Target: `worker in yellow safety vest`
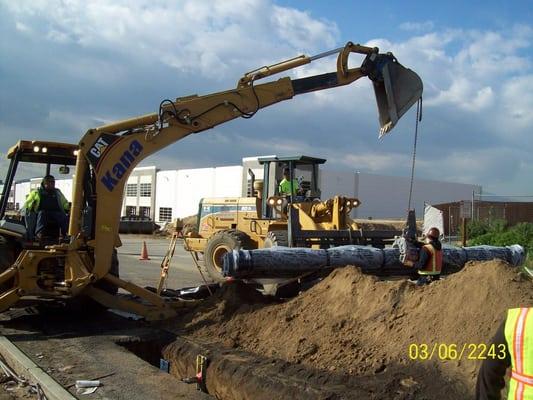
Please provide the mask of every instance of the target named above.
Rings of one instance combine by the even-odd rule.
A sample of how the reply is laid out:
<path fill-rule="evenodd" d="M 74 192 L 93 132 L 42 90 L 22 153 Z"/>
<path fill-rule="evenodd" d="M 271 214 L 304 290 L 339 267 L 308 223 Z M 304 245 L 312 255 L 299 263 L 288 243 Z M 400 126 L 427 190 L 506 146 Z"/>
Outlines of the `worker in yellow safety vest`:
<path fill-rule="evenodd" d="M 415 244 L 419 249 L 419 257 L 417 262 L 407 261 L 406 260 L 405 265 L 414 267 L 417 271 L 418 279 L 416 284 L 420 286 L 431 283 L 432 281 L 440 279 L 443 261 L 442 249 L 442 245 L 439 239 L 440 235 L 439 229 L 435 227 L 431 227 L 425 235 L 425 244 L 417 241 Z"/>
<path fill-rule="evenodd" d="M 507 368 L 511 367 L 511 373 L 509 381 L 508 394 L 507 399 L 512 400 L 533 400 L 533 308 L 516 308 L 508 310 L 505 321 L 501 324 L 488 348 L 492 348 L 496 351 L 486 353 L 487 357 L 483 362 L 479 371 L 476 388 L 476 400 L 487 400 L 500 399 L 501 390 L 506 386 L 504 378 Z"/>
<path fill-rule="evenodd" d="M 24 209 L 28 212 L 33 212 L 37 214 L 36 226 L 34 234 L 38 237 L 52 224 L 56 224 L 63 235 L 67 235 L 68 225 L 68 220 L 67 215 L 70 205 L 60 190 L 55 187 L 55 178 L 51 175 L 46 175 L 43 179 L 39 188 L 30 192 L 24 204 Z"/>
<path fill-rule="evenodd" d="M 283 171 L 283 179 L 279 184 L 279 194 L 282 196 L 290 196 L 292 191 L 292 195 L 296 195 L 299 189 L 299 185 L 297 180 L 295 179 L 292 180 L 292 184 L 291 186 L 290 173 L 289 168 L 285 168 Z"/>

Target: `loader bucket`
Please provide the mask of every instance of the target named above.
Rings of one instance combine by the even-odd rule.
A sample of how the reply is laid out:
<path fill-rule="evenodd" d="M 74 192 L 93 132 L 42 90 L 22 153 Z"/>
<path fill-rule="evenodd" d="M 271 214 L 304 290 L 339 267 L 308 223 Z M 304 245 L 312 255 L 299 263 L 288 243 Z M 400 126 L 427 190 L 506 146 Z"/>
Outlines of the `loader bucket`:
<path fill-rule="evenodd" d="M 398 121 L 409 109 L 414 104 L 422 97 L 423 86 L 421 78 L 413 71 L 404 67 L 390 54 L 385 55 L 381 55 L 383 58 L 377 61 L 375 65 L 378 73 L 370 77 L 372 79 L 379 113 L 380 131 L 380 137 L 389 132 L 395 126 Z"/>

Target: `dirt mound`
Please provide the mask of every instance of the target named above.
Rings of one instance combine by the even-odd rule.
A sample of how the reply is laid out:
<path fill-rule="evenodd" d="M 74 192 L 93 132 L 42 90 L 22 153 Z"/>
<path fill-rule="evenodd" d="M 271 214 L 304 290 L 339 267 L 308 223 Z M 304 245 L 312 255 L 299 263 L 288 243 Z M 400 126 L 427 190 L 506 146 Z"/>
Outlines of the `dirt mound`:
<path fill-rule="evenodd" d="M 393 230 L 402 231 L 405 226 L 405 220 L 394 220 L 372 219 L 354 219 L 354 222 L 356 222 L 360 229 L 372 231 L 375 230 Z M 423 225 L 423 221 L 417 221 L 417 230 L 421 232 Z"/>
<path fill-rule="evenodd" d="M 212 296 L 200 303 L 189 312 L 180 317 L 178 326 L 180 330 L 184 329 L 191 334 L 198 337 L 216 337 L 221 338 L 225 345 L 236 348 L 237 344 L 238 332 L 228 332 L 216 326 L 234 320 L 239 315 L 253 315 L 254 310 L 259 310 L 266 305 L 279 303 L 269 297 L 264 296 L 251 286 L 239 281 L 235 281 L 227 283 Z M 176 326 L 175 322 L 171 322 L 172 327 Z"/>
<path fill-rule="evenodd" d="M 233 313 L 250 311 L 250 307 L 259 307 L 260 305 L 272 303 L 273 301 L 259 292 L 251 286 L 246 284 L 241 281 L 235 281 L 227 283 L 211 297 L 197 307 L 191 314 L 201 319 L 206 316 L 198 313 L 198 311 L 208 312 L 212 318 L 214 313 L 220 315 L 233 315 Z"/>
<path fill-rule="evenodd" d="M 394 281 L 382 281 L 375 277 L 362 274 L 356 267 L 347 267 L 335 270 L 325 279 L 310 290 L 291 300 L 280 304 L 267 301 L 254 291 L 241 285 L 234 285 L 224 289 L 194 312 L 174 323 L 174 327 L 186 330 L 190 336 L 212 341 L 222 341 L 226 346 L 235 347 L 260 355 L 276 358 L 322 370 L 354 376 L 388 376 L 397 380 L 398 370 L 405 374 L 403 382 L 416 387 L 418 398 L 462 398 L 473 393 L 479 361 L 466 359 L 469 354 L 464 354 L 461 360 L 440 360 L 437 352 L 430 361 L 412 360 L 409 355 L 409 345 L 428 344 L 430 352 L 433 346 L 457 344 L 459 353 L 463 345 L 489 343 L 508 308 L 533 305 L 532 283 L 519 277 L 514 269 L 499 261 L 469 263 L 461 272 L 425 287 L 418 287 L 404 280 Z M 480 355 L 477 349 L 472 355 Z"/>

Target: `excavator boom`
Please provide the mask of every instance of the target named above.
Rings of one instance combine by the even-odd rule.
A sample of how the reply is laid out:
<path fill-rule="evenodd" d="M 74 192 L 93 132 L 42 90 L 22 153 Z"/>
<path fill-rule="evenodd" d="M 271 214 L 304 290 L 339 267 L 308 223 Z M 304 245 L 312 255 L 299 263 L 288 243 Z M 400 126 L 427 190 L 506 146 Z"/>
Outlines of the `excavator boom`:
<path fill-rule="evenodd" d="M 380 54 L 377 49 L 350 43 L 341 48 L 311 57 L 302 56 L 247 73 L 239 81 L 236 89 L 200 96 L 195 95 L 161 102 L 159 112 L 90 129 L 81 139 L 77 156 L 69 227 L 70 243 L 41 250 L 23 250 L 14 266 L 0 274 L 0 284 L 14 281 L 14 286 L 0 295 L 0 311 L 5 310 L 24 296 L 75 296 L 83 292 L 106 306 L 134 312 L 153 319 L 167 317 L 175 312 L 156 294 L 117 278 L 110 271 L 115 249 L 120 243 L 118 230 L 124 186 L 133 168 L 146 157 L 193 133 L 198 133 L 239 117 L 250 118 L 260 109 L 304 93 L 347 85 L 364 76 L 368 76 L 374 84 L 382 133 L 390 131 L 399 119 L 422 95 L 422 82 L 416 74 L 400 65 L 391 54 Z M 337 54 L 337 67 L 335 72 L 293 80 L 287 77 L 264 83 L 256 83 L 261 79 L 302 65 L 333 54 Z M 61 258 L 60 268 L 64 268 L 64 281 L 53 288 L 43 288 L 36 284 L 39 265 L 52 262 Z M 101 280 L 107 284 L 122 288 L 145 300 L 149 305 L 117 298 L 96 287 L 94 283 Z M 366 55 L 362 65 L 357 68 L 348 68 L 348 60 L 351 52 Z"/>

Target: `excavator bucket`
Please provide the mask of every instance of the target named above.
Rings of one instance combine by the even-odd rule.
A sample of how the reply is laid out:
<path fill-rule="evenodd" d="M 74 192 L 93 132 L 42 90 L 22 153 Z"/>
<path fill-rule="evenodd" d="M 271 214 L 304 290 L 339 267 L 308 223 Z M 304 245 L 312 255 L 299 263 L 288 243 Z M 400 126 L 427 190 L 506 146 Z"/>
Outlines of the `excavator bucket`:
<path fill-rule="evenodd" d="M 379 61 L 386 61 L 377 64 L 380 72 L 376 78 L 372 79 L 374 87 L 379 114 L 380 130 L 380 138 L 395 126 L 397 122 L 407 110 L 421 98 L 423 90 L 423 86 L 421 78 L 413 71 L 404 67 L 391 55 L 387 53 L 386 58 Z"/>

